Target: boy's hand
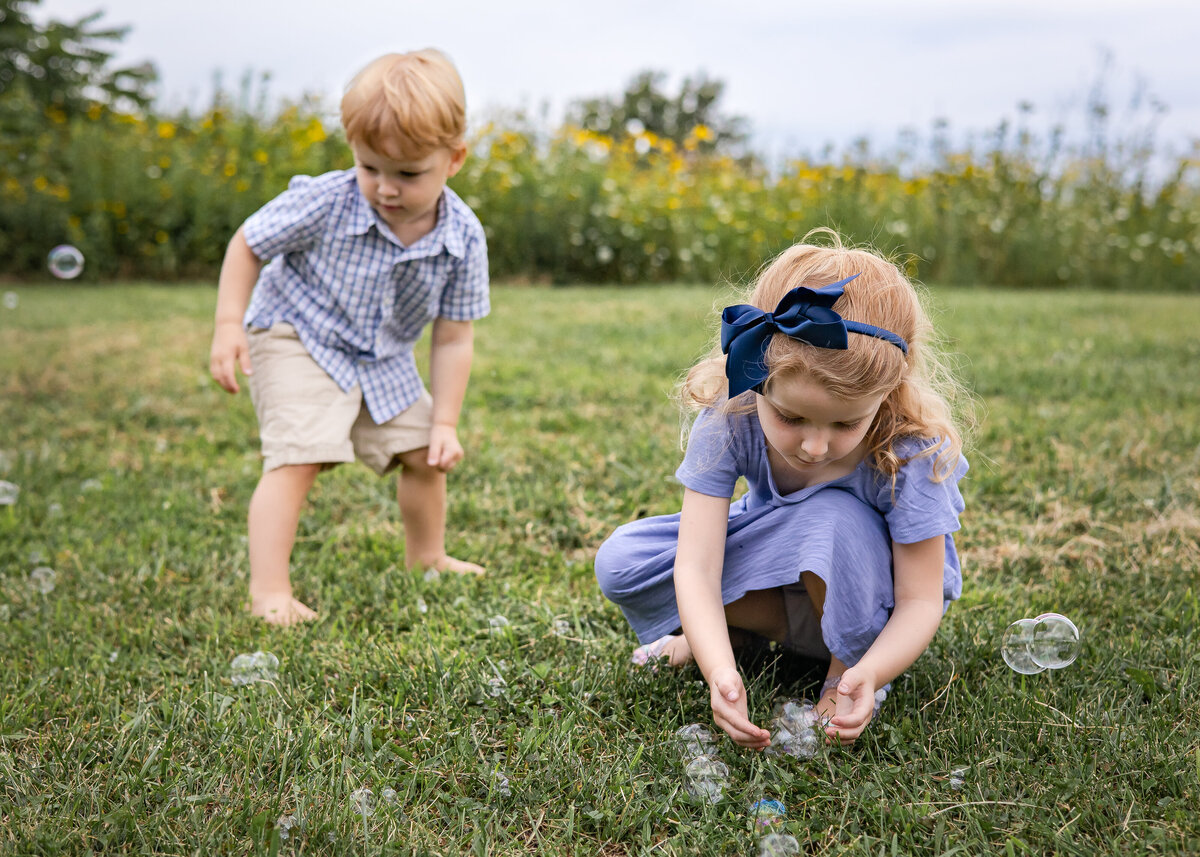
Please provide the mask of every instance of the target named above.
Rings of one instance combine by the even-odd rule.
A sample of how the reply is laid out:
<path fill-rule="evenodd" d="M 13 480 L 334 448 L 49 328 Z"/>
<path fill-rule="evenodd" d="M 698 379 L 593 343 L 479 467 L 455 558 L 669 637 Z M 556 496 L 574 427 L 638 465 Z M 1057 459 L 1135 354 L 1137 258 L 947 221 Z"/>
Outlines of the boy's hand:
<path fill-rule="evenodd" d="M 711 704 L 715 723 L 727 733 L 734 742 L 742 746 L 761 750 L 770 745 L 770 733 L 749 721 L 745 688 L 741 677 L 735 668 L 720 668 L 713 673 L 710 679 Z"/>
<path fill-rule="evenodd" d="M 215 328 L 210 357 L 210 372 L 219 385 L 228 392 L 236 394 L 240 389 L 236 379 L 236 368 L 240 367 L 244 375 L 253 374 L 250 362 L 248 340 L 244 327 L 240 321 L 220 322 Z"/>
<path fill-rule="evenodd" d="M 427 461 L 428 465 L 447 473 L 454 468 L 464 456 L 464 450 L 457 437 L 456 426 L 448 424 L 435 423 L 431 430 Z"/>
<path fill-rule="evenodd" d="M 826 734 L 831 738 L 845 745 L 851 744 L 864 730 L 874 715 L 875 677 L 867 670 L 853 667 L 845 670 L 833 693 L 833 700 L 837 712 L 826 725 Z"/>

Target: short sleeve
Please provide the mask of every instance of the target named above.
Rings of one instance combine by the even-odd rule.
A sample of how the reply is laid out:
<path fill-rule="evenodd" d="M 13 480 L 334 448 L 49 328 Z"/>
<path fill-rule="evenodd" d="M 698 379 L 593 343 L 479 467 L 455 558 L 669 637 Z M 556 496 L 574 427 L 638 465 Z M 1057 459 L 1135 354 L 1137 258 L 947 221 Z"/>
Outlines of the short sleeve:
<path fill-rule="evenodd" d="M 476 228 L 466 239 L 463 256 L 457 263 L 441 295 L 438 316 L 453 321 L 470 321 L 485 317 L 490 311 L 488 254 L 485 235 L 477 223 Z"/>
<path fill-rule="evenodd" d="M 881 509 L 888 524 L 892 539 L 900 544 L 910 544 L 930 538 L 955 532 L 960 528 L 959 517 L 965 506 L 958 484 L 968 471 L 967 460 L 960 455 L 952 474 L 940 481 L 933 481 L 936 454 L 919 455 L 920 447 L 915 444 L 910 450 L 897 450 L 906 455 L 914 455 L 902 467 L 897 476 L 894 494 L 889 480 L 883 480 L 876 505 Z"/>
<path fill-rule="evenodd" d="M 296 176 L 291 179 L 288 189 L 250 216 L 243 225 L 243 234 L 251 251 L 260 259 L 268 260 L 286 253 L 308 249 L 319 240 L 329 216 L 331 207 L 331 187 L 327 177 L 333 173 L 322 177 Z"/>
<path fill-rule="evenodd" d="M 712 409 L 706 409 L 698 415 L 689 434 L 687 447 L 683 461 L 676 472 L 676 478 L 686 487 L 704 495 L 727 498 L 732 497 L 739 477 L 744 473 L 745 468 L 739 464 L 741 447 L 731 422 L 727 417 Z"/>

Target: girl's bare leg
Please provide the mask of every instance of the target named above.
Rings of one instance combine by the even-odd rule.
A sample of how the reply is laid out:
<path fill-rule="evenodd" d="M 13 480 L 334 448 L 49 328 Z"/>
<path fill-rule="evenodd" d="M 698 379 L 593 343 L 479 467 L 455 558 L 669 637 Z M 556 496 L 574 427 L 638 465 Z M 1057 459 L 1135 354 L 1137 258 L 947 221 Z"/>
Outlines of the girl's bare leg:
<path fill-rule="evenodd" d="M 316 612 L 293 597 L 289 567 L 301 510 L 321 464 L 283 466 L 263 474 L 250 502 L 248 520 L 248 541 L 250 568 L 250 612 L 272 624 L 289 625 L 314 618 Z"/>
<path fill-rule="evenodd" d="M 749 591 L 740 599 L 725 606 L 726 621 L 730 628 L 731 643 L 736 647 L 744 641 L 744 630 L 777 642 L 784 642 L 788 631 L 788 625 L 782 590 L 775 589 Z M 693 661 L 691 648 L 684 635 L 679 635 L 664 646 L 662 653 L 673 667 Z"/>

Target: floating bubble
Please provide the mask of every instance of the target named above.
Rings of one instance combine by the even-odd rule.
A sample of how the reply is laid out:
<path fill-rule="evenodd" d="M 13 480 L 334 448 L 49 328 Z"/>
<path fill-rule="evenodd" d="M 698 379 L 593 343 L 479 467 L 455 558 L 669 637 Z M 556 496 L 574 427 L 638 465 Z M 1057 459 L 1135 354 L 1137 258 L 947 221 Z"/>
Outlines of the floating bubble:
<path fill-rule="evenodd" d="M 711 755 L 703 755 L 691 760 L 685 768 L 685 788 L 688 794 L 695 799 L 715 804 L 723 798 L 723 793 L 729 777 L 729 767 Z"/>
<path fill-rule="evenodd" d="M 3 296 L 3 306 L 9 310 L 15 310 L 19 304 L 19 297 L 17 293 L 13 291 L 6 291 Z"/>
<path fill-rule="evenodd" d="M 376 801 L 373 793 L 370 788 L 364 787 L 353 791 L 349 796 L 350 805 L 352 810 L 364 818 L 370 817 L 374 813 Z"/>
<path fill-rule="evenodd" d="M 84 265 L 84 256 L 78 249 L 70 245 L 60 245 L 53 248 L 48 255 L 48 267 L 51 274 L 60 279 L 73 279 L 82 273 Z"/>
<path fill-rule="evenodd" d="M 680 728 L 675 734 L 679 745 L 680 752 L 684 759 L 690 759 L 700 756 L 712 755 L 716 749 L 715 741 L 711 732 L 700 723 L 693 723 Z"/>
<path fill-rule="evenodd" d="M 772 799 L 763 799 L 751 804 L 750 812 L 757 825 L 764 827 L 781 822 L 786 818 L 786 808 L 782 802 Z"/>
<path fill-rule="evenodd" d="M 55 570 L 49 567 L 43 566 L 39 566 L 31 571 L 29 577 L 32 586 L 43 595 L 48 594 L 54 590 L 57 576 Z"/>
<path fill-rule="evenodd" d="M 786 834 L 772 833 L 761 838 L 759 845 L 759 857 L 795 857 L 801 853 L 799 842 L 795 837 Z"/>
<path fill-rule="evenodd" d="M 1058 613 L 1044 613 L 1033 619 L 1032 636 L 1028 646 L 1030 659 L 1036 664 L 1048 669 L 1061 669 L 1076 661 L 1080 648 L 1080 635 L 1078 629 L 1070 619 Z"/>
<path fill-rule="evenodd" d="M 1007 665 L 1016 672 L 1025 675 L 1030 675 L 1042 672 L 1046 668 L 1033 660 L 1029 649 L 1034 637 L 1033 630 L 1037 620 L 1025 618 L 1012 623 L 1006 630 L 1002 638 L 1001 653 Z"/>
<path fill-rule="evenodd" d="M 20 489 L 18 485 L 7 481 L 0 481 L 0 506 L 9 505 L 14 505 L 18 500 Z"/>
<path fill-rule="evenodd" d="M 274 654 L 260 650 L 250 654 L 238 654 L 231 663 L 231 682 L 237 686 L 243 686 L 259 682 L 275 682 L 278 678 L 277 669 L 279 665 L 279 659 Z"/>

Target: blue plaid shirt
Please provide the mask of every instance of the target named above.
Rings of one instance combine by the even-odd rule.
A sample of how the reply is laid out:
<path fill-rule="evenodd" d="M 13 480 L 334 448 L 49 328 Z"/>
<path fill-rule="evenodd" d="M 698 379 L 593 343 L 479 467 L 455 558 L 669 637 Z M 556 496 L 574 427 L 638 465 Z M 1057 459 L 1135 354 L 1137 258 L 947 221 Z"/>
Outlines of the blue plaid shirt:
<path fill-rule="evenodd" d="M 244 319 L 248 327 L 268 328 L 279 321 L 293 325 L 307 351 L 345 392 L 360 384 L 370 416 L 380 425 L 404 411 L 419 399 L 422 384 L 412 351 L 426 325 L 436 318 L 467 322 L 486 316 L 490 308 L 486 240 L 481 224 L 467 205 L 448 187 L 440 197 L 436 227 L 408 248 L 399 242 L 358 191 L 354 169 L 292 178 L 288 189 L 246 220 L 242 233 L 257 258 L 273 260 L 262 270 Z"/>

